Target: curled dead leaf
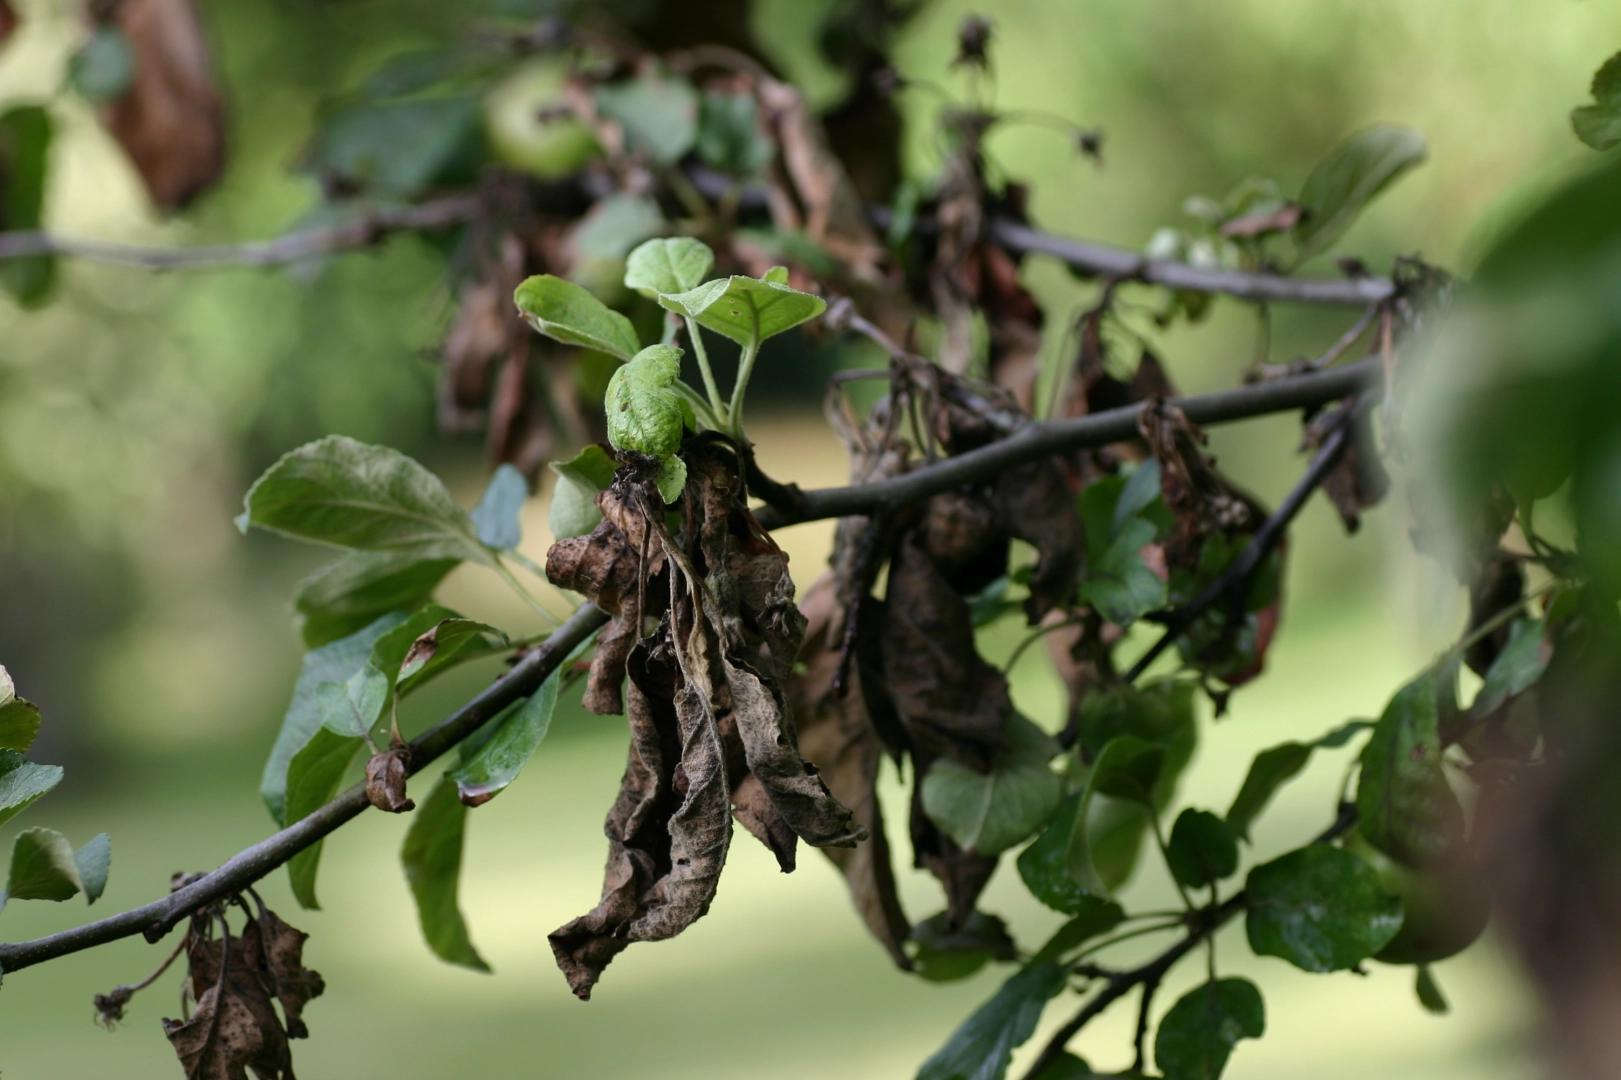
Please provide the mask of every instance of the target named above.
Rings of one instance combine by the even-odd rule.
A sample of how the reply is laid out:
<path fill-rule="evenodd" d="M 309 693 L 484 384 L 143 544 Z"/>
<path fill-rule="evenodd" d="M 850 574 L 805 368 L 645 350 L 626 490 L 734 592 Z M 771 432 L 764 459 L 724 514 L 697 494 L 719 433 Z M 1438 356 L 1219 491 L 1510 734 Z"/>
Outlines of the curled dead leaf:
<path fill-rule="evenodd" d="M 246 1080 L 249 1068 L 261 1080 L 293 1080 L 292 1066 L 287 1037 L 262 980 L 263 954 L 257 922 L 249 921 L 240 937 L 227 935 L 219 940 L 204 940 L 198 926 L 206 924 L 207 916 L 194 922 L 187 953 L 190 966 L 188 978 L 195 1007 L 190 1017 L 181 1021 L 163 1020 L 164 1031 L 180 1060 L 188 1080 Z"/>
<path fill-rule="evenodd" d="M 1383 500 L 1390 488 L 1390 479 L 1382 463 L 1373 427 L 1373 410 L 1360 410 L 1350 421 L 1349 440 L 1337 463 L 1324 479 L 1321 486 L 1337 510 L 1348 534 L 1359 529 L 1361 513 Z M 1305 444 L 1313 450 L 1319 449 L 1327 437 L 1326 424 L 1339 418 L 1336 410 L 1324 410 L 1305 430 Z"/>
<path fill-rule="evenodd" d="M 397 742 L 388 749 L 376 753 L 369 759 L 365 770 L 367 799 L 372 806 L 389 813 L 402 813 L 415 809 L 415 803 L 406 796 L 410 748 Z"/>

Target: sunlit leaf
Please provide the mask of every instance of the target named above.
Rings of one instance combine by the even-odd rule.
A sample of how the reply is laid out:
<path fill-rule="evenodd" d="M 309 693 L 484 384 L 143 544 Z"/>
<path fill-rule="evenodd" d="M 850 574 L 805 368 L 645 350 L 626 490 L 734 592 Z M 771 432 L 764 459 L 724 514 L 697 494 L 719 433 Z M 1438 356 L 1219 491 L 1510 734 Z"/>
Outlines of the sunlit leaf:
<path fill-rule="evenodd" d="M 445 961 L 485 972 L 491 970 L 472 945 L 458 899 L 467 809 L 458 798 L 456 783 L 447 776 L 440 779 L 414 814 L 400 856 L 416 905 L 423 934 L 431 950 Z"/>
<path fill-rule="evenodd" d="M 1309 972 L 1327 972 L 1353 968 L 1382 949 L 1401 929 L 1402 902 L 1384 889 L 1377 871 L 1356 854 L 1324 844 L 1314 844 L 1252 869 L 1246 883 L 1247 908 L 1246 929 L 1252 950 L 1259 955 L 1277 956 Z"/>
<path fill-rule="evenodd" d="M 681 349 L 657 344 L 641 351 L 628 363 L 615 372 L 608 385 L 605 404 L 608 436 L 613 447 L 663 459 L 674 455 L 680 446 L 684 425 L 678 396 L 672 388 L 679 377 Z"/>
<path fill-rule="evenodd" d="M 659 294 L 673 294 L 686 292 L 700 285 L 713 267 L 714 259 L 713 251 L 701 241 L 688 237 L 649 239 L 629 253 L 623 284 L 649 298 L 654 298 Z"/>
<path fill-rule="evenodd" d="M 538 332 L 566 344 L 603 352 L 628 361 L 641 349 L 634 327 L 626 317 L 610 309 L 588 291 L 577 284 L 548 274 L 528 278 L 515 290 L 514 301 L 523 318 Z"/>
<path fill-rule="evenodd" d="M 1247 979 L 1225 978 L 1206 983 L 1188 992 L 1162 1017 L 1155 1041 L 1155 1061 L 1166 1080 L 1216 1080 L 1222 1073 L 1236 1044 L 1243 1038 L 1259 1039 L 1265 1031 L 1264 1003 L 1258 988 Z"/>
<path fill-rule="evenodd" d="M 1423 135 L 1411 129 L 1390 125 L 1375 125 L 1357 132 L 1322 159 L 1302 186 L 1298 201 L 1306 212 L 1293 231 L 1300 262 L 1331 246 L 1355 221 L 1367 204 L 1404 173 L 1426 160 L 1428 150 Z"/>
<path fill-rule="evenodd" d="M 785 284 L 740 276 L 708 282 L 681 294 L 659 296 L 659 303 L 667 309 L 694 319 L 701 325 L 743 345 L 763 341 L 821 315 L 826 310 L 826 302 L 819 297 L 793 289 Z"/>

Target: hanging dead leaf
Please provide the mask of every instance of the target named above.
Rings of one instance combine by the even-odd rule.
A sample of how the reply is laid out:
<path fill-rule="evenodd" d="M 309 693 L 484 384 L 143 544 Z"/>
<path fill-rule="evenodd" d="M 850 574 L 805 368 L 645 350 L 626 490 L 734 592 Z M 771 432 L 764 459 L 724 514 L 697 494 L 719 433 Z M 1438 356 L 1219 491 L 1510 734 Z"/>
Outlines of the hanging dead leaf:
<path fill-rule="evenodd" d="M 1322 488 L 1337 510 L 1348 533 L 1354 533 L 1359 529 L 1361 513 L 1383 500 L 1389 490 L 1390 479 L 1382 464 L 1373 427 L 1373 410 L 1361 410 L 1350 422 L 1349 441 L 1339 460 L 1322 482 Z M 1338 410 L 1324 410 L 1305 428 L 1305 443 L 1311 450 L 1319 449 L 1327 437 L 1330 422 L 1338 419 Z"/>
<path fill-rule="evenodd" d="M 1146 400 L 1137 424 L 1160 468 L 1161 496 L 1176 520 L 1165 546 L 1166 561 L 1173 566 L 1193 566 L 1197 561 L 1204 538 L 1212 533 L 1228 533 L 1254 529 L 1260 521 L 1249 504 L 1232 493 L 1226 481 L 1216 472 L 1213 459 L 1204 451 L 1205 433 L 1190 421 L 1181 410 L 1156 396 Z"/>
<path fill-rule="evenodd" d="M 192 940 L 188 950 L 190 988 L 196 1004 L 191 1016 L 183 1021 L 163 1020 L 163 1028 L 181 1062 L 188 1080 L 246 1080 L 250 1068 L 259 1080 L 293 1080 L 288 1039 L 260 977 L 263 961 L 258 925 L 250 920 L 240 937 L 228 936 L 218 940 L 204 940 L 198 930 L 199 920 L 193 924 Z"/>
<path fill-rule="evenodd" d="M 374 754 L 368 761 L 365 771 L 367 799 L 372 806 L 389 813 L 402 813 L 415 809 L 415 803 L 406 796 L 410 747 L 397 742 L 388 749 Z"/>
<path fill-rule="evenodd" d="M 303 1008 L 310 1000 L 324 993 L 325 985 L 320 974 L 303 966 L 302 950 L 309 935 L 284 922 L 271 910 L 261 905 L 256 921 L 263 949 L 264 972 L 270 989 L 282 1006 L 288 1038 L 308 1038 L 308 1029 L 302 1018 Z"/>

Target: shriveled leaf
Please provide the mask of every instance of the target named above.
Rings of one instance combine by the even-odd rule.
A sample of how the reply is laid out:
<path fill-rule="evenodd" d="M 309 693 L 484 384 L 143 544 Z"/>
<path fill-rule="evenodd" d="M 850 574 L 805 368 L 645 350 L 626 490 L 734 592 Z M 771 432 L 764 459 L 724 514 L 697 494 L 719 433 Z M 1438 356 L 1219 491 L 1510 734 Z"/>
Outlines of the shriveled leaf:
<path fill-rule="evenodd" d="M 441 620 L 415 638 L 398 664 L 397 686 L 401 696 L 410 693 L 450 668 L 466 661 L 505 650 L 510 642 L 502 631 L 485 623 L 456 617 L 448 617 Z"/>
<path fill-rule="evenodd" d="M 745 346 L 752 342 L 758 343 L 819 316 L 826 310 L 826 302 L 819 297 L 793 289 L 785 284 L 740 276 L 708 282 L 681 294 L 659 296 L 659 302 L 666 309 L 694 319 L 701 325 Z"/>
<path fill-rule="evenodd" d="M 582 449 L 571 461 L 561 463 L 553 462 L 549 466 L 557 476 L 549 509 L 549 524 L 556 539 L 588 535 L 603 518 L 597 503 L 597 495 L 611 484 L 617 466 L 612 456 L 598 444 L 591 444 Z"/>
<path fill-rule="evenodd" d="M 42 228 L 51 143 L 55 129 L 50 115 L 42 105 L 14 106 L 0 114 L 0 231 L 27 231 Z M 25 309 L 42 305 L 52 294 L 57 278 L 57 263 L 54 256 L 40 255 L 0 261 L 0 283 Z"/>
<path fill-rule="evenodd" d="M 1026 968 L 1013 976 L 954 1032 L 943 1047 L 924 1063 L 916 1080 L 1001 1080 L 1005 1076 L 1013 1051 L 1031 1037 L 1047 1003 L 1066 986 L 1067 970 L 1055 964 L 1043 964 Z"/>
<path fill-rule="evenodd" d="M 1571 111 L 1571 122 L 1574 132 L 1580 140 L 1595 150 L 1608 150 L 1621 144 L 1621 52 L 1608 58 L 1595 74 L 1590 88 L 1595 104 L 1577 107 Z"/>
<path fill-rule="evenodd" d="M 111 861 L 111 844 L 109 834 L 101 833 L 75 852 L 74 859 L 88 904 L 93 904 L 103 893 L 108 879 Z"/>
<path fill-rule="evenodd" d="M 702 241 L 688 237 L 649 239 L 631 251 L 627 259 L 624 285 L 651 299 L 660 294 L 684 293 L 699 286 L 713 268 L 714 252 Z"/>
<path fill-rule="evenodd" d="M 566 344 L 599 351 L 629 361 L 641 348 L 636 332 L 626 317 L 610 309 L 584 288 L 561 278 L 548 274 L 528 278 L 515 290 L 514 301 L 522 317 L 538 332 Z"/>
<path fill-rule="evenodd" d="M 493 566 L 495 557 L 480 540 L 469 514 L 458 505 L 439 479 L 414 460 L 390 448 L 365 444 L 343 436 L 330 436 L 287 453 L 255 482 L 245 498 L 246 509 L 237 522 L 244 531 L 251 525 L 315 543 L 360 550 L 389 552 L 419 559 L 460 559 Z"/>
<path fill-rule="evenodd" d="M 1005 961 L 1017 959 L 1018 951 L 1003 921 L 999 917 L 976 911 L 959 927 L 953 929 L 949 912 L 942 911 L 918 924 L 911 930 L 912 958 L 915 972 L 926 980 L 936 982 L 955 981 L 972 976 L 992 960 Z"/>
<path fill-rule="evenodd" d="M 661 164 L 673 164 L 691 149 L 697 134 L 698 98 L 691 84 L 683 79 L 649 72 L 626 80 L 597 86 L 592 93 L 596 108 L 601 114 L 618 122 L 623 128 L 629 149 L 645 153 Z"/>
<path fill-rule="evenodd" d="M 1248 841 L 1253 823 L 1280 788 L 1304 769 L 1315 749 L 1331 749 L 1341 747 L 1358 732 L 1371 728 L 1372 724 L 1365 721 L 1352 721 L 1311 743 L 1287 742 L 1263 751 L 1256 755 L 1241 787 L 1226 815 L 1226 823 L 1238 837 Z"/>
<path fill-rule="evenodd" d="M 467 809 L 457 797 L 457 784 L 447 776 L 440 779 L 414 815 L 400 857 L 416 903 L 423 934 L 432 951 L 447 962 L 481 971 L 491 970 L 472 945 L 458 899 Z"/>
<path fill-rule="evenodd" d="M 93 104 L 122 96 L 132 87 L 135 75 L 135 58 L 128 39 L 120 28 L 110 25 L 95 27 L 80 49 L 69 58 L 66 77 L 74 90 Z"/>
<path fill-rule="evenodd" d="M 680 447 L 684 423 L 678 396 L 672 388 L 679 377 L 681 350 L 672 346 L 656 345 L 640 351 L 631 361 L 614 372 L 607 389 L 605 405 L 608 437 L 614 447 L 661 459 L 671 458 Z"/>
<path fill-rule="evenodd" d="M 188 948 L 190 992 L 196 1008 L 185 1021 L 163 1020 L 163 1028 L 180 1060 L 188 1080 L 246 1080 L 249 1070 L 260 1080 L 291 1080 L 292 1068 L 287 1035 L 274 1008 L 263 974 L 264 956 L 259 923 L 250 920 L 241 936 L 209 941 L 194 935 Z"/>
<path fill-rule="evenodd" d="M 59 783 L 64 772 L 60 766 L 40 765 L 29 761 L 13 750 L 0 749 L 0 824 L 12 818 Z"/>
<path fill-rule="evenodd" d="M 301 582 L 294 596 L 294 606 L 301 618 L 300 632 L 307 649 L 315 649 L 358 632 L 386 613 L 414 610 L 430 599 L 437 586 L 460 561 L 456 559 L 425 559 L 389 552 L 356 551 L 347 553 Z"/>
<path fill-rule="evenodd" d="M 506 551 L 517 547 L 522 537 L 520 517 L 522 508 L 529 496 L 529 488 L 521 472 L 511 464 L 501 464 L 494 473 L 482 497 L 470 514 L 478 537 L 487 546 L 499 551 Z"/>
<path fill-rule="evenodd" d="M 464 93 L 405 101 L 363 101 L 323 117 L 304 156 L 304 167 L 329 184 L 362 189 L 377 197 L 409 198 L 436 186 L 474 179 L 485 155 L 480 94 Z"/>
<path fill-rule="evenodd" d="M 4 667 L 0 665 L 0 748 L 23 753 L 29 749 L 38 733 L 41 723 L 40 710 L 30 702 L 16 695 L 14 683 Z"/>
<path fill-rule="evenodd" d="M 323 727 L 331 733 L 363 739 L 380 717 L 389 698 L 389 677 L 369 663 L 343 683 L 327 682 L 317 687 L 316 700 Z"/>
<path fill-rule="evenodd" d="M 1501 707 L 1508 699 L 1524 692 L 1540 679 L 1552 657 L 1552 647 L 1545 639 L 1545 620 L 1518 619 L 1512 624 L 1508 641 L 1488 670 L 1483 684 L 1470 710 L 1475 717 L 1483 717 Z M 4 717 L 3 706 L 0 706 L 0 724 Z"/>
<path fill-rule="evenodd" d="M 1111 931 L 1125 920 L 1125 913 L 1118 903 L 1094 897 L 1088 897 L 1074 905 L 1075 916 L 1062 925 L 1029 961 L 1031 966 L 1047 963 L 1057 963 L 1065 955 L 1091 940 Z"/>
<path fill-rule="evenodd" d="M 83 886 L 71 843 L 60 833 L 46 828 L 33 828 L 19 833 L 13 844 L 8 877 L 3 900 L 30 899 L 64 901 L 78 894 Z"/>
<path fill-rule="evenodd" d="M 1446 1015 L 1451 1009 L 1434 976 L 1432 968 L 1427 964 L 1416 965 L 1415 993 L 1422 1007 L 1433 1015 Z"/>
<path fill-rule="evenodd" d="M 1237 838 L 1224 820 L 1211 812 L 1187 808 L 1178 816 L 1167 844 L 1166 859 L 1171 872 L 1178 882 L 1190 888 L 1199 888 L 1211 885 L 1233 874 L 1238 866 Z"/>
<path fill-rule="evenodd" d="M 1231 977 L 1205 983 L 1183 996 L 1163 1017 L 1155 1041 L 1155 1061 L 1167 1080 L 1216 1080 L 1222 1073 L 1236 1044 L 1243 1038 L 1259 1039 L 1265 1031 L 1264 1003 L 1258 988 L 1247 979 Z"/>
<path fill-rule="evenodd" d="M 1443 771 L 1435 675 L 1429 671 L 1396 693 L 1377 723 L 1361 757 L 1361 769 L 1356 799 L 1361 833 L 1376 848 L 1409 865 L 1421 865 L 1446 856 L 1462 841 L 1464 829 L 1463 811 Z"/>
<path fill-rule="evenodd" d="M 325 804 L 335 796 L 345 773 L 364 743 L 364 739 L 339 735 L 322 726 L 291 759 L 286 775 L 285 818 L 288 825 L 299 821 Z M 319 909 L 314 889 L 323 844 L 319 841 L 294 856 L 288 863 L 289 876 L 293 891 L 301 906 L 310 909 Z"/>
<path fill-rule="evenodd" d="M 1368 203 L 1408 170 L 1422 163 L 1427 157 L 1427 145 L 1423 136 L 1412 129 L 1389 125 L 1375 125 L 1358 132 L 1336 147 L 1316 166 L 1303 185 L 1298 200 L 1305 212 L 1293 232 L 1301 261 L 1331 246 L 1351 225 Z"/>
<path fill-rule="evenodd" d="M 446 775 L 454 782 L 460 802 L 468 806 L 479 806 L 493 798 L 512 782 L 527 763 L 547 734 L 558 696 L 560 668 L 545 680 L 539 689 L 496 726 L 493 734 L 469 757 Z"/>
<path fill-rule="evenodd" d="M 927 815 L 963 849 L 983 855 L 997 854 L 1024 840 L 1051 818 L 1062 798 L 1062 782 L 1049 765 L 1058 752 L 1057 744 L 1031 722 L 1015 714 L 1008 720 L 1008 748 L 984 774 L 948 758 L 934 763 L 922 783 L 922 799 Z"/>
<path fill-rule="evenodd" d="M 1383 948 L 1400 931 L 1403 915 L 1401 900 L 1386 891 L 1376 870 L 1356 854 L 1324 844 L 1313 844 L 1253 869 L 1248 876 L 1246 930 L 1252 950 L 1259 955 L 1279 956 L 1309 973 L 1351 969 Z"/>
<path fill-rule="evenodd" d="M 260 934 L 263 948 L 263 972 L 269 984 L 269 988 L 281 1005 L 286 1021 L 286 1033 L 289 1038 L 303 1038 L 308 1036 L 307 1027 L 302 1019 L 303 1008 L 310 1000 L 324 993 L 324 981 L 319 974 L 303 965 L 303 947 L 309 936 L 286 923 L 273 911 L 263 907 L 255 920 Z"/>
<path fill-rule="evenodd" d="M 368 801 L 374 808 L 391 813 L 404 813 L 415 809 L 415 804 L 406 794 L 408 776 L 409 748 L 403 745 L 395 745 L 376 753 L 369 759 L 365 768 L 365 789 Z"/>

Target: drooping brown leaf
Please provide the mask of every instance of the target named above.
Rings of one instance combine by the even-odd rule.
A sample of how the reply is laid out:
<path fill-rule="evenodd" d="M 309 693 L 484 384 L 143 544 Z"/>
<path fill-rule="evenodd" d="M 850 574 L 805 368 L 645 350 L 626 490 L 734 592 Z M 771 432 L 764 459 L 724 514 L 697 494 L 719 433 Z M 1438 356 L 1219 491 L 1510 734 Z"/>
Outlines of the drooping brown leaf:
<path fill-rule="evenodd" d="M 1178 408 L 1155 396 L 1148 399 L 1139 416 L 1138 427 L 1160 467 L 1161 492 L 1164 503 L 1176 520 L 1165 546 L 1166 561 L 1173 566 L 1195 565 L 1205 536 L 1215 532 L 1230 533 L 1255 527 L 1259 522 L 1250 505 L 1232 493 L 1226 481 L 1216 472 L 1213 459 L 1203 450 L 1207 436 Z"/>
<path fill-rule="evenodd" d="M 134 76 L 130 89 L 101 108 L 101 120 L 132 160 L 156 206 L 166 210 L 181 209 L 218 180 L 225 166 L 224 108 L 216 85 L 209 44 L 192 0 L 96 0 L 97 19 L 115 26 L 124 34 L 134 58 Z"/>
<path fill-rule="evenodd" d="M 1382 464 L 1373 428 L 1371 410 L 1361 410 L 1350 422 L 1349 441 L 1339 460 L 1322 482 L 1323 490 L 1337 510 L 1348 533 L 1354 533 L 1359 529 L 1361 513 L 1384 499 L 1389 490 L 1390 479 Z M 1334 410 L 1324 410 L 1305 430 L 1305 445 L 1314 450 L 1319 449 L 1327 436 L 1326 424 L 1338 416 Z"/>
<path fill-rule="evenodd" d="M 1063 470 L 1053 459 L 1044 459 L 1000 473 L 993 488 L 991 502 L 1000 532 L 1024 541 L 1036 548 L 1039 558 L 1028 584 L 1030 594 L 1025 604 L 1028 623 L 1033 626 L 1073 596 L 1084 564 L 1086 543 L 1082 525 Z"/>
<path fill-rule="evenodd" d="M 415 803 L 406 796 L 410 750 L 406 745 L 397 742 L 385 750 L 379 751 L 369 759 L 365 770 L 367 799 L 373 807 L 390 813 L 402 813 L 415 809 Z"/>
<path fill-rule="evenodd" d="M 787 824 L 764 786 L 756 776 L 745 772 L 742 779 L 731 792 L 734 820 L 772 852 L 782 872 L 791 873 L 796 867 L 797 835 Z"/>
<path fill-rule="evenodd" d="M 250 921 L 240 937 L 228 936 L 219 940 L 204 940 L 194 931 L 188 951 L 190 988 L 196 1004 L 191 1016 L 184 1021 L 163 1020 L 163 1027 L 189 1080 L 247 1080 L 249 1068 L 259 1080 L 292 1080 L 293 1074 L 287 1037 L 262 980 L 263 954 L 257 923 Z"/>
<path fill-rule="evenodd" d="M 302 950 L 309 935 L 284 922 L 271 910 L 261 907 L 256 922 L 263 946 L 264 973 L 270 990 L 281 1004 L 288 1038 L 308 1038 L 308 1029 L 302 1018 L 303 1008 L 310 1000 L 324 993 L 325 985 L 320 974 L 303 966 Z"/>

